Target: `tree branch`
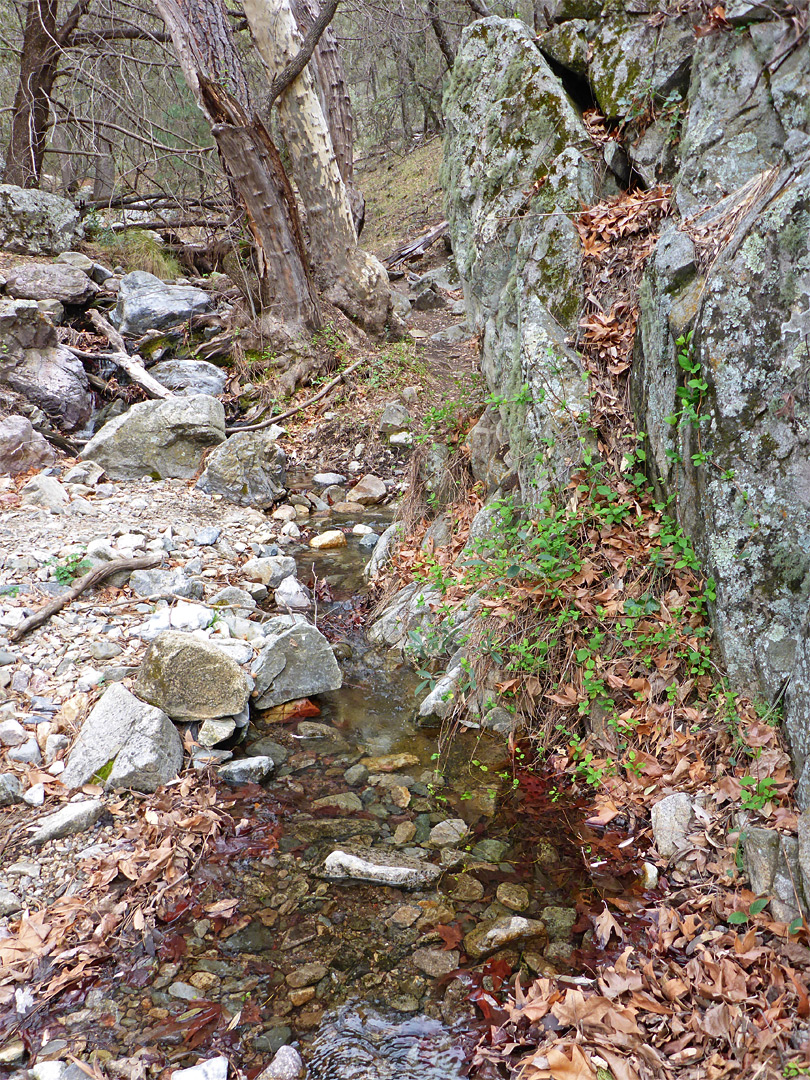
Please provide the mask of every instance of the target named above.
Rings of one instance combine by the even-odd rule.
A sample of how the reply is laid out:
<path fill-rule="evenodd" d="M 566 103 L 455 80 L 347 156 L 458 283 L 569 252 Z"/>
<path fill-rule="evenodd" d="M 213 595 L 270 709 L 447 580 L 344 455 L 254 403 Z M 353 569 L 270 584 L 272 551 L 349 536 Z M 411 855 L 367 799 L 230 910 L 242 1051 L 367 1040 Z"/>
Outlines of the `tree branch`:
<path fill-rule="evenodd" d="M 73 35 L 67 47 L 72 49 L 87 46 L 98 46 L 107 41 L 127 40 L 138 41 L 149 41 L 167 44 L 171 44 L 171 37 L 167 32 L 153 31 L 132 26 L 117 25 L 104 29 L 84 31 Z"/>
<path fill-rule="evenodd" d="M 493 14 L 483 0 L 467 0 L 468 6 L 477 14 L 481 17 L 491 17 Z"/>
<path fill-rule="evenodd" d="M 265 110 L 269 112 L 272 106 L 277 99 L 295 80 L 303 71 L 309 62 L 321 37 L 334 16 L 340 0 L 328 0 L 306 36 L 299 52 L 273 81 L 270 87 L 268 95 L 264 103 Z"/>

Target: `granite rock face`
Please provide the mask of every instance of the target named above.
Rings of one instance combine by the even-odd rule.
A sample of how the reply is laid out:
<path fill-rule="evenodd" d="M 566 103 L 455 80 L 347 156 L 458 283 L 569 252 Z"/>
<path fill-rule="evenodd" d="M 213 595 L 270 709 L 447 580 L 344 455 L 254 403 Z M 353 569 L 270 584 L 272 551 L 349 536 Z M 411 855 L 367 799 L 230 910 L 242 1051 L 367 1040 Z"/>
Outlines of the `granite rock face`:
<path fill-rule="evenodd" d="M 243 711 L 248 702 L 249 690 L 246 678 L 239 664 L 213 643 L 189 633 L 165 631 L 152 642 L 144 658 L 135 683 L 135 691 L 140 697 L 166 712 L 174 720 L 204 720 L 235 716 Z"/>
<path fill-rule="evenodd" d="M 0 249 L 16 254 L 35 255 L 56 255 L 71 248 L 75 240 L 82 238 L 83 232 L 78 209 L 69 201 L 51 193 L 3 184 L 0 188 Z"/>
<path fill-rule="evenodd" d="M 196 485 L 204 492 L 221 494 L 230 502 L 243 506 L 251 506 L 266 510 L 286 494 L 286 456 L 275 441 L 262 432 L 236 432 L 214 450 L 207 460 L 205 469 Z"/>

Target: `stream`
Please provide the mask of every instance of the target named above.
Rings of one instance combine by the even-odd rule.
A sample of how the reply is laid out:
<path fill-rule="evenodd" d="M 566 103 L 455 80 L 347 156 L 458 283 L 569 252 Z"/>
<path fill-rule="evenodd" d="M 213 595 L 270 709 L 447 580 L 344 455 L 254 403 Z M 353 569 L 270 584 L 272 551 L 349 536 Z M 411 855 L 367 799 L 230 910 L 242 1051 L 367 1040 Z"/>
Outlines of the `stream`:
<path fill-rule="evenodd" d="M 522 979 L 566 969 L 575 914 L 570 899 L 576 859 L 562 857 L 564 823 L 554 814 L 545 837 L 516 824 L 513 773 L 505 739 L 462 728 L 448 738 L 414 723 L 418 678 L 396 654 L 372 650 L 363 633 L 366 586 L 361 575 L 369 553 L 349 530 L 347 547 L 318 552 L 302 546 L 293 549 L 301 578 L 321 581 L 317 619 L 342 661 L 343 689 L 315 699 L 320 714 L 283 718 L 283 708 L 254 714 L 242 754 L 269 754 L 277 764 L 270 782 L 234 790 L 229 812 L 239 821 L 262 821 L 272 828 L 279 847 L 199 866 L 193 899 L 156 931 L 153 949 L 138 950 L 104 988 L 93 988 L 67 1022 L 107 1055 L 121 1058 L 149 1045 L 173 1066 L 188 1066 L 216 1052 L 232 1053 L 253 1076 L 281 1045 L 294 1041 L 307 1064 L 309 1080 L 445 1080 L 468 1075 L 470 1057 L 483 1029 L 481 1015 L 469 997 L 492 989 L 493 970 L 523 970 Z M 436 880 L 408 889 L 324 876 L 324 862 L 335 849 L 438 870 Z M 547 933 L 507 943 L 491 958 L 466 959 L 462 938 L 485 920 L 516 916 L 545 921 Z M 238 901 L 231 920 L 206 916 L 205 908 L 226 898 Z M 434 827 L 461 820 L 467 831 L 454 842 L 437 838 Z M 362 520 L 380 533 L 391 517 L 371 511 Z M 330 529 L 354 523 L 335 517 Z M 223 1019 L 238 1016 L 229 1029 Z"/>

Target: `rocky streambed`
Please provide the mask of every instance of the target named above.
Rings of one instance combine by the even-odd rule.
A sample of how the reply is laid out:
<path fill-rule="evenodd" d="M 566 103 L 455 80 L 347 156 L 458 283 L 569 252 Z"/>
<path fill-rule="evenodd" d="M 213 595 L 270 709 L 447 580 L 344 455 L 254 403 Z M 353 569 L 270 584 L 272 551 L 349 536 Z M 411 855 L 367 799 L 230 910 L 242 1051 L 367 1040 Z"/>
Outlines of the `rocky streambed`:
<path fill-rule="evenodd" d="M 6 513 L 0 622 L 8 634 L 42 600 L 64 588 L 52 575 L 72 558 L 158 553 L 163 565 L 70 606 L 18 643 L 2 642 L 4 790 L 8 828 L 0 855 L 0 950 L 20 924 L 81 903 L 91 921 L 120 905 L 140 822 L 158 822 L 177 792 L 231 821 L 205 860 L 191 861 L 153 927 L 143 925 L 134 903 L 114 930 L 125 947 L 83 974 L 45 950 L 26 967 L 4 954 L 2 1066 L 18 1077 L 68 1077 L 70 1054 L 121 1076 L 154 1076 L 223 1056 L 253 1075 L 288 1044 L 297 1044 L 313 1078 L 459 1076 L 479 1031 L 472 999 L 508 971 L 566 971 L 576 913 L 569 902 L 577 859 L 568 864 L 559 816 L 534 832 L 518 824 L 509 756 L 504 739 L 469 729 L 448 740 L 417 722 L 414 676 L 397 651 L 368 643 L 363 567 L 392 514 L 387 504 L 317 510 L 318 488 L 310 476 L 288 477 L 289 498 L 273 513 L 238 508 L 181 480 L 111 482 L 81 466 L 53 466 L 47 478 L 63 495 L 49 507 L 24 501 Z M 109 733 L 131 708 L 162 717 L 159 736 L 112 751 Z M 181 843 L 200 823 L 195 815 L 174 811 L 176 826 L 161 843 Z M 62 962 L 67 992 L 43 994 Z"/>

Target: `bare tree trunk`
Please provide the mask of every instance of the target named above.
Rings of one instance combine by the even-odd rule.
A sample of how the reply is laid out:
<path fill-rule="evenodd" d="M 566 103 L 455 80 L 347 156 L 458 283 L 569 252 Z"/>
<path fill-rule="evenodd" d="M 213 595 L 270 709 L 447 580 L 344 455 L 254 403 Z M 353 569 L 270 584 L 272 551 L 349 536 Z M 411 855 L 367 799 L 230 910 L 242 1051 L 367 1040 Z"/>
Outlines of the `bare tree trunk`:
<path fill-rule="evenodd" d="M 324 116 L 328 124 L 338 168 L 347 190 L 356 232 L 359 238 L 365 218 L 365 199 L 354 183 L 354 118 L 346 83 L 346 78 L 336 39 L 328 27 L 321 36 L 313 56 L 315 80 Z M 306 34 L 318 14 L 317 0 L 292 0 L 292 9 L 300 31 Z"/>
<path fill-rule="evenodd" d="M 50 96 L 57 70 L 59 51 L 57 43 L 57 24 L 58 0 L 28 0 L 18 83 L 13 106 L 10 135 L 2 181 L 16 186 L 34 188 L 39 186 L 50 112 Z"/>
<path fill-rule="evenodd" d="M 436 0 L 428 0 L 427 7 L 428 17 L 439 47 L 447 63 L 448 69 L 452 70 L 455 60 L 455 52 L 449 39 L 446 28 L 444 24 L 439 17 L 436 5 Z"/>
<path fill-rule="evenodd" d="M 168 28 L 187 83 L 208 120 L 226 170 L 246 210 L 257 251 L 259 281 L 263 312 L 283 326 L 314 329 L 321 323 L 318 301 L 311 279 L 293 192 L 273 140 L 252 109 L 245 72 L 234 41 L 225 10 L 220 0 L 155 0 L 156 6 Z"/>
<path fill-rule="evenodd" d="M 385 327 L 390 311 L 390 290 L 387 273 L 377 259 L 359 249 L 346 187 L 340 174 L 330 134 L 311 72 L 306 68 L 278 96 L 279 121 L 292 162 L 297 187 L 307 214 L 310 253 L 316 276 L 325 298 L 370 332 L 379 333 Z M 256 46 L 273 82 L 301 50 L 302 41 L 289 0 L 244 0 L 243 6 Z"/>

